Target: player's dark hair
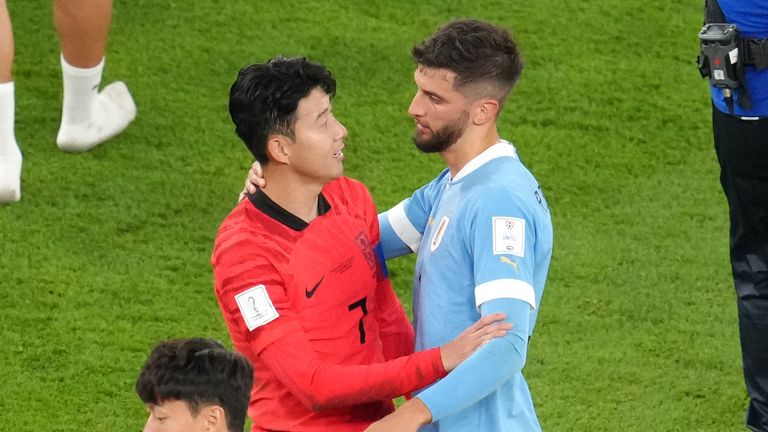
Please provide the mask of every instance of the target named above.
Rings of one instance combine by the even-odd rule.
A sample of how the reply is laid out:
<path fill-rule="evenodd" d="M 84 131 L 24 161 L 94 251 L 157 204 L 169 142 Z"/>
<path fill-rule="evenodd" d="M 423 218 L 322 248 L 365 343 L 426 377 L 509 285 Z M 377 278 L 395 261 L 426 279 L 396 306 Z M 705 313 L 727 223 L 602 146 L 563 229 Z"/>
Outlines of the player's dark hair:
<path fill-rule="evenodd" d="M 451 70 L 456 74 L 454 88 L 460 91 L 475 85 L 485 85 L 490 93 L 483 91 L 482 97 L 493 97 L 503 103 L 520 76 L 523 68 L 522 56 L 509 32 L 503 28 L 477 20 L 457 20 L 441 26 L 435 33 L 412 49 L 412 56 L 419 67 Z"/>
<path fill-rule="evenodd" d="M 204 406 L 219 405 L 225 412 L 228 430 L 232 432 L 239 432 L 243 431 L 253 380 L 253 368 L 245 357 L 237 353 L 230 352 L 218 342 L 208 339 L 194 338 L 161 342 L 153 350 L 138 376 L 135 388 L 137 393 L 144 403 L 160 404 L 166 401 L 176 400 L 185 402 L 193 415 L 197 415 Z"/>
<path fill-rule="evenodd" d="M 279 134 L 294 138 L 295 117 L 299 101 L 310 94 L 313 89 L 318 88 L 331 97 L 336 93 L 336 83 L 331 73 L 323 65 L 311 62 L 304 58 L 287 58 L 278 56 L 265 63 L 249 65 L 241 69 L 230 90 L 229 111 L 237 133 L 256 159 L 262 164 L 268 163 L 266 144 L 268 137 L 272 134 Z"/>

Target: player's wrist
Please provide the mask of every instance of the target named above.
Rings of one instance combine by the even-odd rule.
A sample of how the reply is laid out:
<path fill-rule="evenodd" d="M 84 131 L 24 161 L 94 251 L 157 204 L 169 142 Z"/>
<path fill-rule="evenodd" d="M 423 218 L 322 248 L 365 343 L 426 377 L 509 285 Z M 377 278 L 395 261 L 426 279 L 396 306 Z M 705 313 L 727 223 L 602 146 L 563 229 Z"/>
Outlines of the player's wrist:
<path fill-rule="evenodd" d="M 432 413 L 420 398 L 414 397 L 400 407 L 397 411 L 399 414 L 406 418 L 411 422 L 420 426 L 428 424 L 432 421 Z"/>
<path fill-rule="evenodd" d="M 443 370 L 447 373 L 454 369 L 457 366 L 458 362 L 454 360 L 451 356 L 452 356 L 450 349 L 447 344 L 438 348 L 440 356 L 441 364 Z"/>

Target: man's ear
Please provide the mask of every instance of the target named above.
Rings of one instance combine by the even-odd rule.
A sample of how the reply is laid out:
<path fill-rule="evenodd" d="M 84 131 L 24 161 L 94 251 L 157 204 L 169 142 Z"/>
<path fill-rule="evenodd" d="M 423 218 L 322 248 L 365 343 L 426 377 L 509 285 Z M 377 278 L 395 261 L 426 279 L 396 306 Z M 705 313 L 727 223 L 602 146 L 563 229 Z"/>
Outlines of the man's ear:
<path fill-rule="evenodd" d="M 266 152 L 270 159 L 278 163 L 286 164 L 289 163 L 291 147 L 292 141 L 286 136 L 278 134 L 273 134 L 268 137 L 266 145 Z"/>
<path fill-rule="evenodd" d="M 474 103 L 472 122 L 476 125 L 482 125 L 488 122 L 496 119 L 500 109 L 500 102 L 494 99 L 480 99 Z"/>
<path fill-rule="evenodd" d="M 209 405 L 202 408 L 198 416 L 203 416 L 202 419 L 204 423 L 205 432 L 219 432 L 228 431 L 225 411 L 220 405 Z"/>

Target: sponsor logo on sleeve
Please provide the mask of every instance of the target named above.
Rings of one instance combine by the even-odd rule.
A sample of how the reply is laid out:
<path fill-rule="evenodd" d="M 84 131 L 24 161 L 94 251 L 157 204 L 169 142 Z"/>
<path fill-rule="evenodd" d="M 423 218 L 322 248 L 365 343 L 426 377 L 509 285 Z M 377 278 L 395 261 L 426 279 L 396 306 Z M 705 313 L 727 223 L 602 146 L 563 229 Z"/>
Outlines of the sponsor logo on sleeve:
<path fill-rule="evenodd" d="M 236 295 L 235 298 L 242 316 L 250 332 L 251 331 L 276 319 L 279 315 L 276 310 L 269 297 L 265 286 L 262 284 L 250 288 L 242 293 Z"/>
<path fill-rule="evenodd" d="M 500 256 L 500 262 L 510 265 L 515 271 L 519 270 L 518 264 L 517 263 L 506 256 Z"/>
<path fill-rule="evenodd" d="M 510 254 L 524 258 L 525 236 L 525 219 L 506 217 L 492 217 L 493 235 L 493 251 L 494 255 L 505 254 Z"/>

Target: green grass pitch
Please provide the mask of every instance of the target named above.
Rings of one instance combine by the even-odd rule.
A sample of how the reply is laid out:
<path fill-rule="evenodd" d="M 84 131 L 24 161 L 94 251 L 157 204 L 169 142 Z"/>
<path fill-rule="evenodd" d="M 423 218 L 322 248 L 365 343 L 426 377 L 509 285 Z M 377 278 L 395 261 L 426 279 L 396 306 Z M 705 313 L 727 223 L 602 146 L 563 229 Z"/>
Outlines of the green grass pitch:
<path fill-rule="evenodd" d="M 505 1 L 211 1 L 116 0 L 104 82 L 125 79 L 139 106 L 138 120 L 118 138 L 83 155 L 64 155 L 55 146 L 61 95 L 57 43 L 47 0 L 10 1 L 16 37 L 17 135 L 25 155 L 22 202 L 0 208 L 0 429 L 19 431 L 139 431 L 146 417 L 133 388 L 134 380 L 151 347 L 160 339 L 201 335 L 230 342 L 213 294 L 209 258 L 217 226 L 234 204 L 251 158 L 234 134 L 226 109 L 228 88 L 240 67 L 278 54 L 303 55 L 328 65 L 340 82 L 334 110 L 350 131 L 346 151 L 346 173 L 367 183 L 381 210 L 388 208 L 440 172 L 440 158 L 419 155 L 410 141 L 413 124 L 405 112 L 414 91 L 409 48 L 451 17 L 475 17 L 510 27 L 524 53 L 527 67 L 500 120 L 502 135 L 515 143 L 524 161 L 540 180 L 551 206 L 557 239 L 549 280 L 525 370 L 543 428 L 548 431 L 740 431 L 747 398 L 742 381 L 735 305 L 727 253 L 727 215 L 712 144 L 708 92 L 694 65 L 703 2 L 699 0 Z M 408 305 L 412 258 L 389 265 L 400 298 Z"/>

